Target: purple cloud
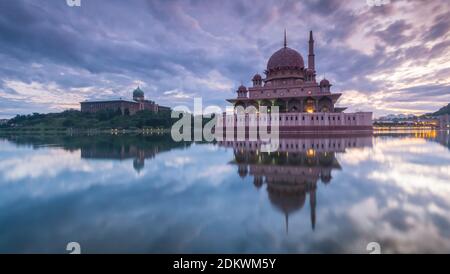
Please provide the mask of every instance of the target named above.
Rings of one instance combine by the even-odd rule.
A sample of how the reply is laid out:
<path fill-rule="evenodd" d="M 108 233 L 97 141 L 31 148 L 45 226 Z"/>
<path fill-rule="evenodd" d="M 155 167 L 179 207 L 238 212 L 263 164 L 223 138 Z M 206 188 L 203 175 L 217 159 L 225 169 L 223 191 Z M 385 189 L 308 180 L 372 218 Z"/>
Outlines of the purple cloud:
<path fill-rule="evenodd" d="M 205 104 L 226 105 L 225 99 L 235 96 L 234 89 L 242 82 L 249 86 L 251 77 L 257 72 L 262 73 L 271 54 L 281 47 L 283 29 L 287 28 L 289 46 L 296 49 L 306 58 L 308 30 L 314 30 L 316 42 L 316 62 L 319 76 L 324 75 L 333 82 L 334 91 L 343 92 L 343 103 L 352 101 L 345 96 L 357 94 L 379 100 L 379 104 L 363 106 L 379 114 L 406 112 L 428 112 L 449 101 L 450 97 L 444 94 L 450 84 L 450 57 L 449 53 L 450 9 L 444 0 L 428 1 L 426 5 L 421 1 L 397 0 L 380 7 L 370 7 L 363 1 L 268 1 L 257 3 L 250 1 L 125 1 L 114 0 L 82 1 L 82 7 L 68 7 L 64 0 L 41 2 L 28 0 L 0 1 L 0 117 L 9 117 L 23 113 L 55 111 L 77 106 L 77 100 L 128 97 L 135 86 L 139 84 L 150 98 L 162 104 L 173 106 L 181 103 L 192 104 L 192 96 L 202 97 Z M 436 87 L 432 91 L 441 94 L 438 101 L 430 105 L 430 94 L 423 87 Z M 396 99 L 385 94 L 402 94 L 393 108 L 389 105 Z"/>

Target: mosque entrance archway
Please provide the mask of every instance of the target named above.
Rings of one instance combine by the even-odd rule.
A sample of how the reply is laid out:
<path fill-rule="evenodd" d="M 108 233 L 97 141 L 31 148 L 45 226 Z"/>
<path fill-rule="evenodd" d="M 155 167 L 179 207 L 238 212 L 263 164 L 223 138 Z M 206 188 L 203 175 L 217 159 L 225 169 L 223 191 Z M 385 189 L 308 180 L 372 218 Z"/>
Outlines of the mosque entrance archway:
<path fill-rule="evenodd" d="M 319 101 L 319 111 L 322 112 L 331 112 L 332 110 L 332 100 L 328 97 L 322 97 Z"/>
<path fill-rule="evenodd" d="M 306 99 L 304 108 L 304 112 L 311 113 L 316 112 L 315 101 L 312 97 Z"/>
<path fill-rule="evenodd" d="M 292 99 L 288 101 L 288 111 L 291 112 L 300 112 L 301 110 L 301 101 L 297 99 Z"/>

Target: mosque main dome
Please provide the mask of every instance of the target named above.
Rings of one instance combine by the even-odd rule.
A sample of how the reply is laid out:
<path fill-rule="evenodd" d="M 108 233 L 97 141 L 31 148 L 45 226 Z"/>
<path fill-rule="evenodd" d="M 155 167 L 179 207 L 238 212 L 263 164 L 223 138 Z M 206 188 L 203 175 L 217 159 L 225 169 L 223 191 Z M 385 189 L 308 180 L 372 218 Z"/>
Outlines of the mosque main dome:
<path fill-rule="evenodd" d="M 279 50 L 274 53 L 269 59 L 268 63 L 267 64 L 267 71 L 286 68 L 298 68 L 302 69 L 305 67 L 303 58 L 300 53 L 295 50 L 285 46 Z"/>

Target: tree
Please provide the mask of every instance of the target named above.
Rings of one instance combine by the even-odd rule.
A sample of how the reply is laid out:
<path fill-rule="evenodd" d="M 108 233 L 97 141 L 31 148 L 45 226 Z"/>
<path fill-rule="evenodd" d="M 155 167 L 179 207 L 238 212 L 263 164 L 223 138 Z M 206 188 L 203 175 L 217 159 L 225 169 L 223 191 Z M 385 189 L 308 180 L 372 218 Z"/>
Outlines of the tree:
<path fill-rule="evenodd" d="M 62 124 L 64 128 L 65 127 L 72 127 L 76 124 L 75 123 L 72 119 L 65 119 Z"/>

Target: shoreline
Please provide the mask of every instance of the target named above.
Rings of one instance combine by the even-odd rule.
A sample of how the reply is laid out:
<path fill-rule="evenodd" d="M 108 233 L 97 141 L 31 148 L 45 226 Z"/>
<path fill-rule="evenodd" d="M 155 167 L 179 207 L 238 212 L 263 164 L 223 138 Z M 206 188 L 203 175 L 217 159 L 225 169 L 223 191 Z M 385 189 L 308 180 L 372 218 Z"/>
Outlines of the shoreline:
<path fill-rule="evenodd" d="M 133 129 L 69 129 L 41 129 L 19 128 L 0 128 L 0 134 L 6 133 L 13 134 L 65 134 L 71 135 L 84 134 L 89 134 L 87 135 L 94 134 L 161 134 L 170 133 L 170 129 L 164 128 L 155 128 Z"/>

